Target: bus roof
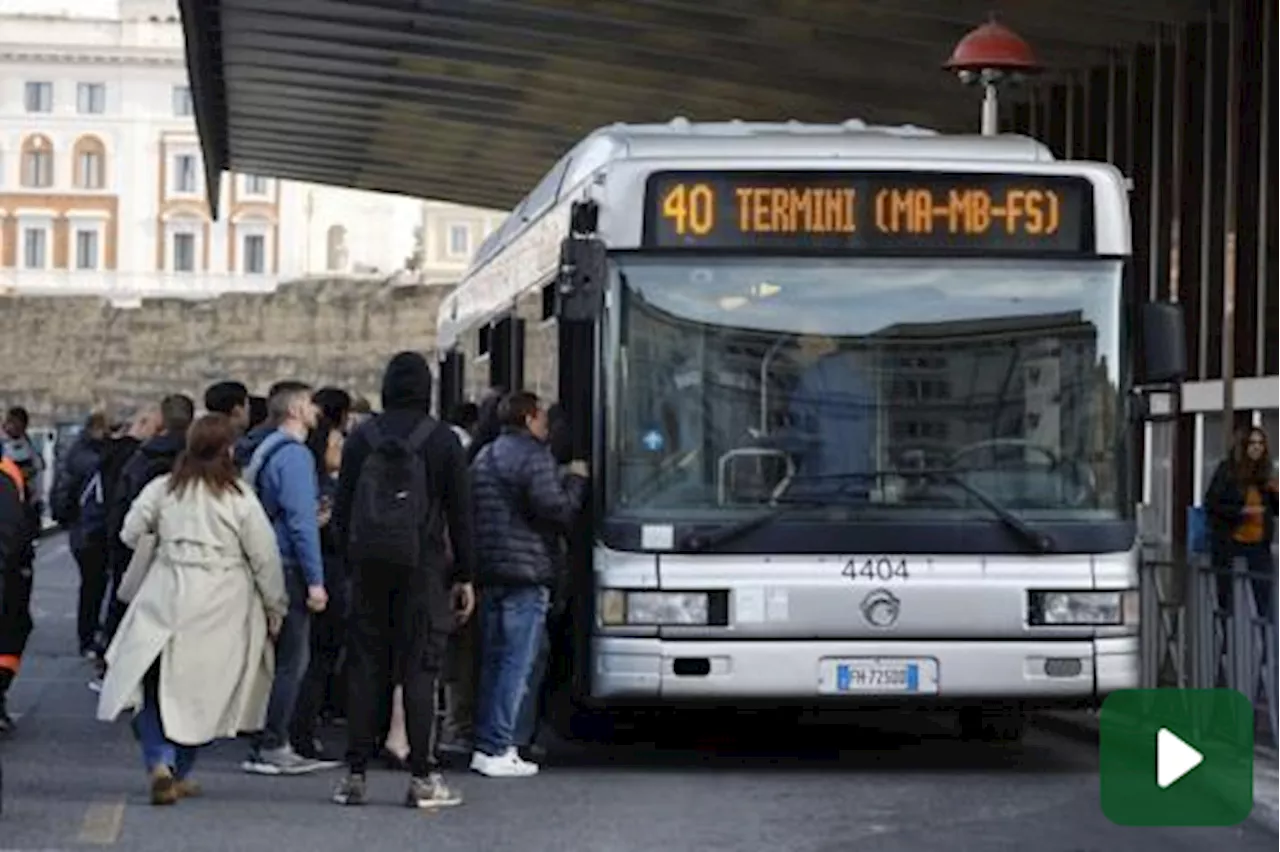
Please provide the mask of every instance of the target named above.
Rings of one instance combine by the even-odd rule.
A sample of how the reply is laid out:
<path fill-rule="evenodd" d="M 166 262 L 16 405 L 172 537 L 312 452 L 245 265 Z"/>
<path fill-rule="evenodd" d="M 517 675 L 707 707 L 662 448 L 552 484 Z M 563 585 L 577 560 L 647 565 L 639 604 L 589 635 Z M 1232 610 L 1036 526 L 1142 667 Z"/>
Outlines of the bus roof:
<path fill-rule="evenodd" d="M 891 162 L 905 169 L 956 168 L 978 172 L 1019 171 L 1042 174 L 1062 168 L 1093 173 L 1091 179 L 1109 181 L 1101 172 L 1120 173 L 1107 164 L 1061 164 L 1046 145 L 1023 135 L 950 135 L 912 126 L 872 126 L 853 119 L 839 124 L 771 123 L 737 121 L 697 123 L 678 118 L 663 124 L 613 124 L 593 131 L 565 154 L 478 249 L 458 287 L 442 301 L 437 321 L 437 346 L 443 352 L 452 346 L 462 330 L 497 315 L 535 287 L 544 287 L 558 268 L 561 240 L 568 235 L 568 216 L 549 217 L 553 209 L 583 195 L 587 183 L 615 163 L 621 170 L 629 163 L 645 168 L 649 163 L 705 161 L 708 167 L 732 169 L 732 163 L 768 162 L 781 167 L 793 159 L 799 168 L 813 169 L 819 163 L 843 170 L 856 170 L 860 161 L 881 168 Z M 1116 190 L 1098 195 L 1099 250 L 1108 255 L 1129 254 L 1127 199 L 1117 179 Z"/>
<path fill-rule="evenodd" d="M 617 123 L 596 129 L 575 145 L 515 207 L 506 220 L 479 247 L 463 280 L 492 257 L 521 230 L 555 204 L 565 192 L 608 163 L 621 160 L 700 157 L 729 158 L 886 158 L 914 160 L 968 160 L 1015 163 L 1045 163 L 1056 159 L 1048 147 L 1030 137 L 1010 134 L 994 136 L 944 134 L 911 125 L 895 126 L 870 125 L 854 118 L 838 124 L 818 124 L 795 121 L 779 122 L 693 122 L 679 116 L 666 123 L 636 124 Z"/>

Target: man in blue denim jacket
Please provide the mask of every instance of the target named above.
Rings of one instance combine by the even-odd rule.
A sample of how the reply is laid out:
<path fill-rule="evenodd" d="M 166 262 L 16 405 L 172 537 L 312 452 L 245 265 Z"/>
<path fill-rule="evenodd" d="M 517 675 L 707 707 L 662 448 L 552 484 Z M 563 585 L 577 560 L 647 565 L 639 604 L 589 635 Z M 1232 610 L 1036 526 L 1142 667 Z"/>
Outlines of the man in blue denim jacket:
<path fill-rule="evenodd" d="M 244 473 L 245 480 L 255 488 L 276 533 L 291 605 L 276 642 L 276 668 L 264 730 L 256 737 L 252 753 L 242 766 L 245 771 L 265 775 L 296 775 L 338 765 L 305 758 L 295 752 L 287 735 L 309 660 L 311 613 L 324 611 L 327 601 L 318 519 L 319 500 L 314 461 L 304 442 L 319 417 L 308 385 L 300 382 L 277 383 L 268 402 L 270 418 L 278 427 L 258 445 Z"/>

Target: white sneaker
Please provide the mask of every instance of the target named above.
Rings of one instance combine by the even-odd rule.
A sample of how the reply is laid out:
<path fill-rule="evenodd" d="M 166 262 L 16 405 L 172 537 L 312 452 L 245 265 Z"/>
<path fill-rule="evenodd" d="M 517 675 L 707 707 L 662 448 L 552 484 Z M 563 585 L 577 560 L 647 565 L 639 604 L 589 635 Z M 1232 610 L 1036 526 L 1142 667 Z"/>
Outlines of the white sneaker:
<path fill-rule="evenodd" d="M 530 777 L 538 774 L 539 768 L 537 764 L 531 763 L 520 758 L 516 750 L 513 746 L 500 756 L 491 756 L 479 751 L 474 751 L 470 766 L 471 770 L 488 777 L 495 778 L 517 778 Z"/>

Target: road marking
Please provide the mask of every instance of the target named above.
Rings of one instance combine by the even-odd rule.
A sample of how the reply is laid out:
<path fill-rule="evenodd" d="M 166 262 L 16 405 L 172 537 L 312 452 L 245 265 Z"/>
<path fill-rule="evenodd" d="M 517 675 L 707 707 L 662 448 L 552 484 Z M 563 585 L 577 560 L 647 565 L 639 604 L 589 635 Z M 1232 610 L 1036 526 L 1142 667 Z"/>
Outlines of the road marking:
<path fill-rule="evenodd" d="M 126 803 L 126 799 L 122 798 L 117 801 L 92 805 L 86 810 L 77 839 L 78 843 L 98 845 L 113 845 L 117 843 L 121 832 Z"/>

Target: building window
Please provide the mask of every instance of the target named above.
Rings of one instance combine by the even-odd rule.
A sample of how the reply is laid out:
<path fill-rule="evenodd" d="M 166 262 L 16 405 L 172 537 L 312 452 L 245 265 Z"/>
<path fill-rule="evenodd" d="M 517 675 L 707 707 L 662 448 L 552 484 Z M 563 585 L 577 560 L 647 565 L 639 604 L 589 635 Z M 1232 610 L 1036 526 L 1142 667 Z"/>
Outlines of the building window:
<path fill-rule="evenodd" d="M 23 264 L 26 269 L 45 269 L 47 264 L 48 234 L 47 229 L 42 227 L 29 227 L 24 230 L 23 247 Z"/>
<path fill-rule="evenodd" d="M 77 87 L 77 111 L 81 114 L 101 114 L 105 112 L 105 84 L 99 83 L 79 83 Z"/>
<path fill-rule="evenodd" d="M 25 105 L 27 113 L 47 113 L 52 112 L 52 101 L 53 87 L 51 82 L 27 82 L 25 86 Z"/>
<path fill-rule="evenodd" d="M 83 150 L 78 155 L 77 168 L 78 188 L 94 190 L 103 188 L 104 182 L 103 154 L 99 151 L 92 150 Z"/>
<path fill-rule="evenodd" d="M 449 254 L 452 256 L 464 256 L 470 253 L 470 228 L 466 225 L 451 225 L 449 232 Z"/>
<path fill-rule="evenodd" d="M 333 225 L 327 230 L 326 261 L 326 267 L 329 272 L 341 271 L 345 269 L 348 261 L 348 253 L 346 245 L 346 237 L 347 233 L 345 227 L 341 225 Z"/>
<path fill-rule="evenodd" d="M 47 146 L 42 148 L 29 148 L 23 152 L 21 181 L 23 186 L 29 188 L 47 188 L 53 185 L 53 150 Z"/>
<path fill-rule="evenodd" d="M 190 117 L 193 113 L 193 104 L 190 86 L 182 85 L 173 87 L 172 96 L 173 114 L 178 117 Z"/>
<path fill-rule="evenodd" d="M 95 270 L 99 268 L 98 258 L 99 254 L 99 235 L 97 230 L 77 230 L 75 242 L 75 269 L 80 270 Z"/>
<path fill-rule="evenodd" d="M 197 189 L 197 174 L 196 159 L 194 155 L 185 154 L 174 157 L 174 191 L 181 193 L 195 193 Z"/>
<path fill-rule="evenodd" d="M 541 319 L 545 321 L 554 318 L 556 314 L 557 298 L 557 285 L 554 281 L 547 284 L 542 288 L 541 295 Z"/>
<path fill-rule="evenodd" d="M 268 193 L 268 181 L 265 177 L 254 175 L 247 175 L 244 180 L 245 184 L 245 192 L 246 196 L 266 196 Z"/>
<path fill-rule="evenodd" d="M 245 273 L 252 274 L 263 274 L 266 270 L 266 261 L 265 238 L 262 234 L 246 235 L 243 241 L 243 268 Z"/>
<path fill-rule="evenodd" d="M 175 233 L 172 239 L 172 264 L 174 272 L 195 272 L 195 267 L 196 242 L 194 233 Z"/>

